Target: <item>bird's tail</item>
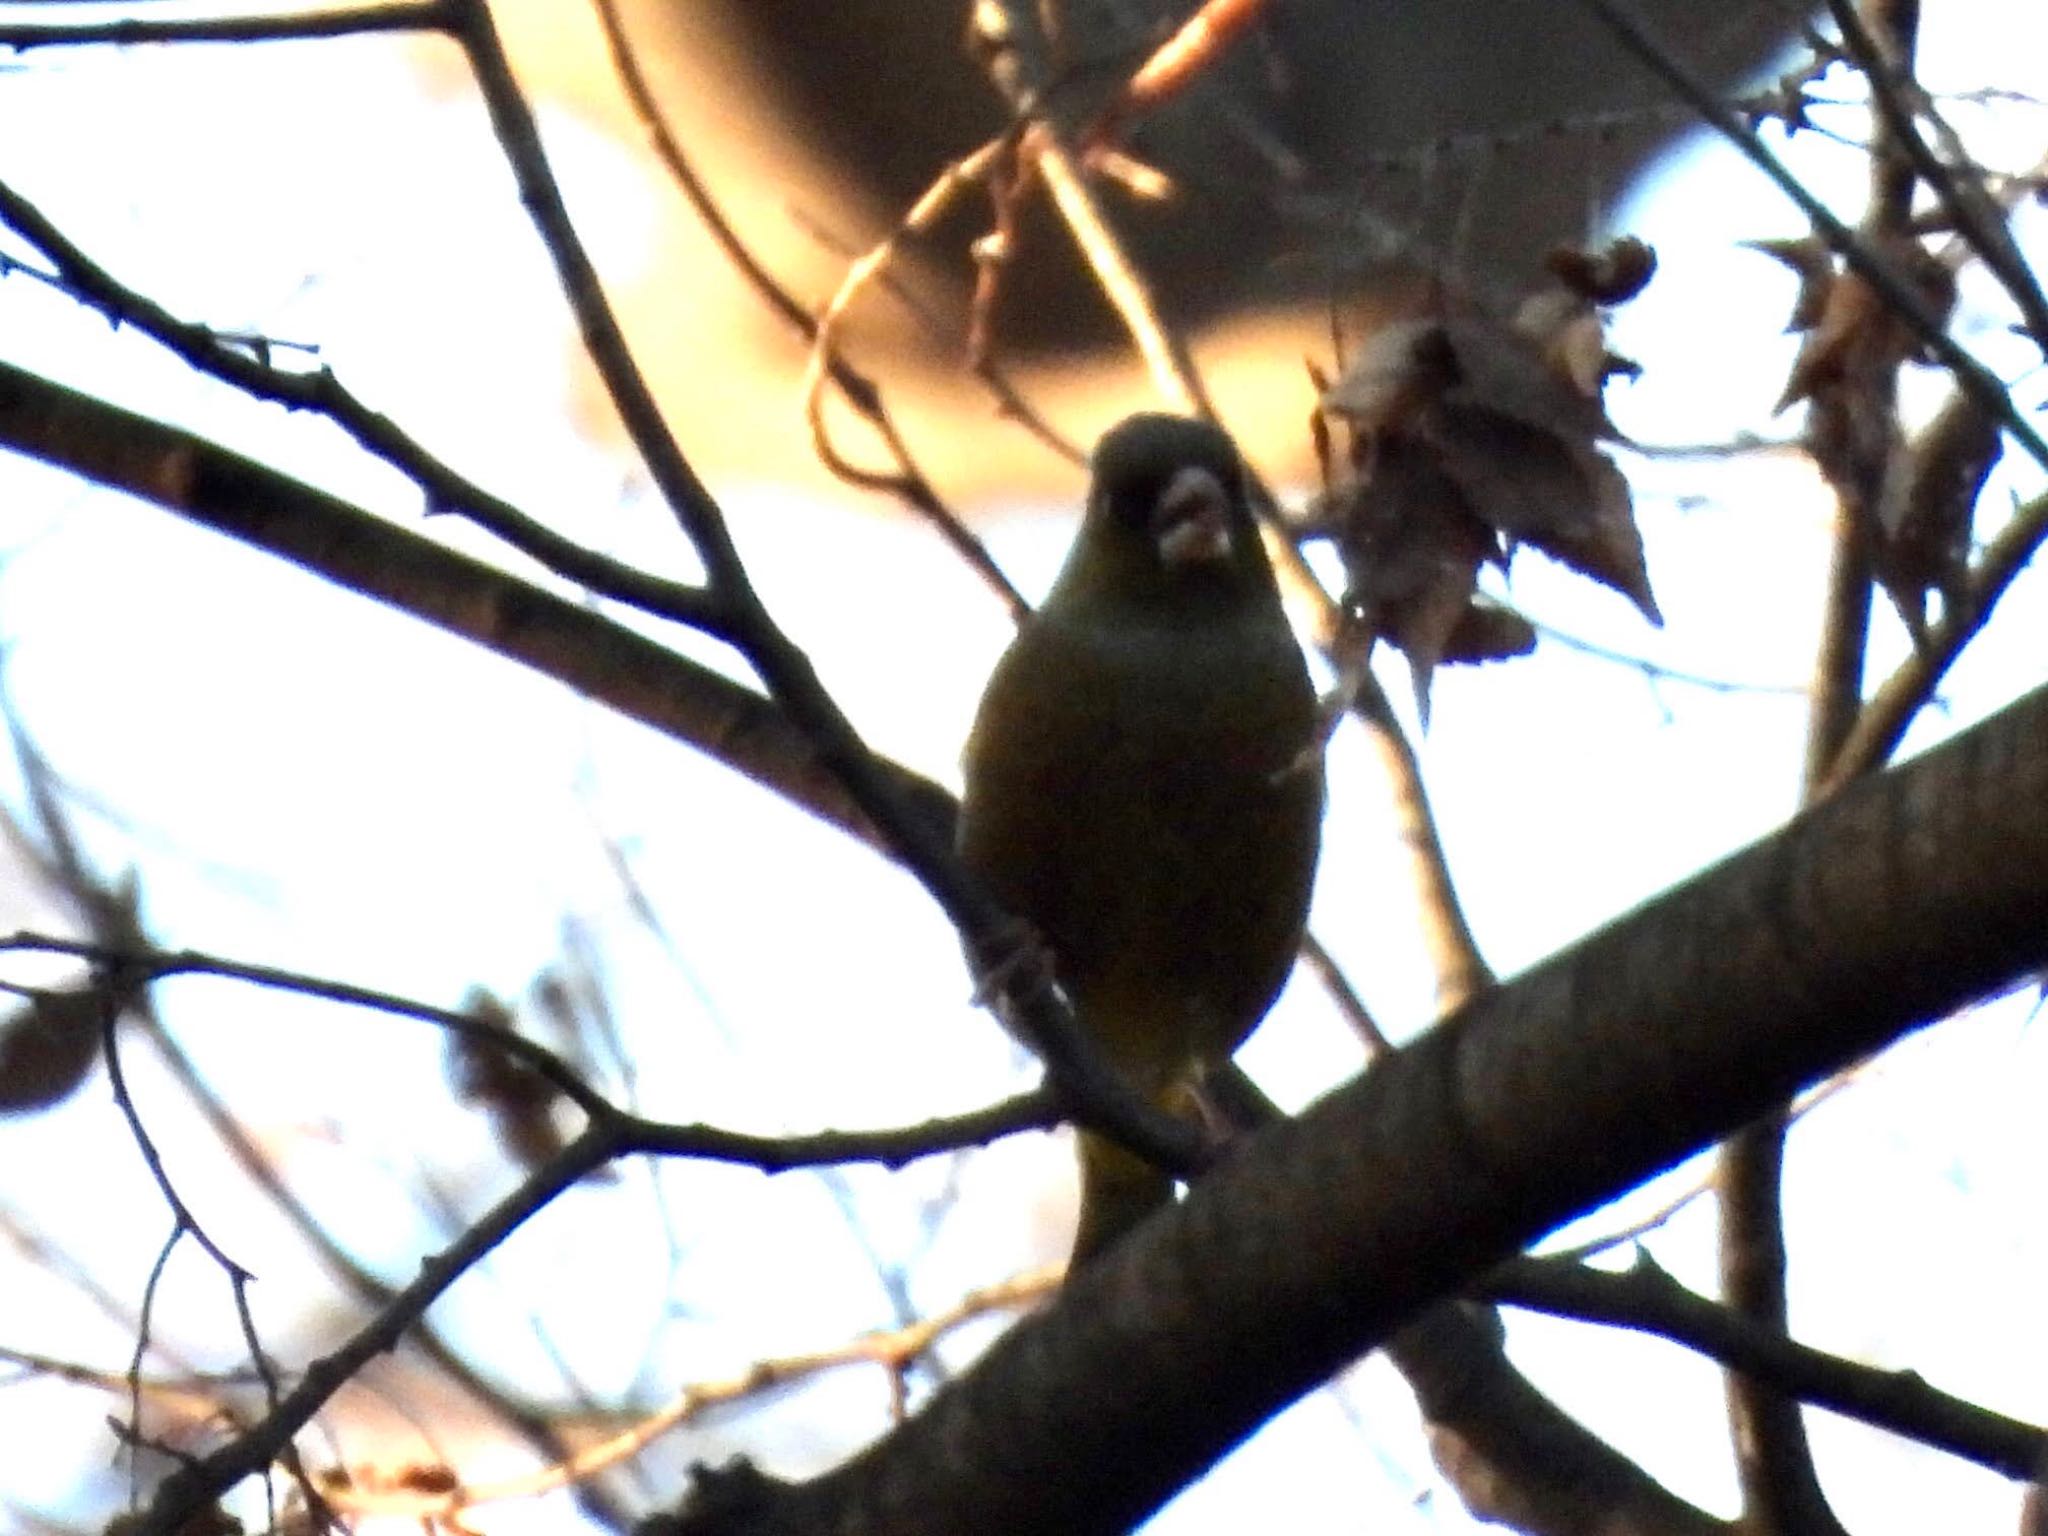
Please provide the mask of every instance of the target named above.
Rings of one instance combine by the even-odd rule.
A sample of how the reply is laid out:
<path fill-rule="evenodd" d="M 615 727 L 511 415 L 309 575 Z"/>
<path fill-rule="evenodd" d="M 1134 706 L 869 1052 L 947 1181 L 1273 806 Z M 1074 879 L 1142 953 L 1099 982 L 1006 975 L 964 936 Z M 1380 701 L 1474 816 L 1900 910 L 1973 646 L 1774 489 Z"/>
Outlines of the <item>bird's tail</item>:
<path fill-rule="evenodd" d="M 1112 1141 L 1088 1131 L 1081 1131 L 1078 1138 L 1081 1179 L 1080 1221 L 1069 1269 L 1076 1269 L 1110 1247 L 1147 1216 L 1172 1200 L 1175 1185 L 1172 1177 Z"/>

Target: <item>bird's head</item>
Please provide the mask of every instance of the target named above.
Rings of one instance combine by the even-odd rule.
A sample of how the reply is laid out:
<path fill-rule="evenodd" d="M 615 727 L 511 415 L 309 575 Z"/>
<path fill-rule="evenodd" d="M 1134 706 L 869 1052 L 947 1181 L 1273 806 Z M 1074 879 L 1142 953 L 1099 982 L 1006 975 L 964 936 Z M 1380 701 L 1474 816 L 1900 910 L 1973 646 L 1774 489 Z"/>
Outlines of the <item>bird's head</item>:
<path fill-rule="evenodd" d="M 1244 466 L 1228 434 L 1209 423 L 1162 413 L 1129 416 L 1102 438 L 1093 455 L 1091 488 L 1081 530 L 1047 604 L 1109 602 L 1193 617 L 1226 610 L 1273 590 L 1273 581 L 1250 508 Z"/>

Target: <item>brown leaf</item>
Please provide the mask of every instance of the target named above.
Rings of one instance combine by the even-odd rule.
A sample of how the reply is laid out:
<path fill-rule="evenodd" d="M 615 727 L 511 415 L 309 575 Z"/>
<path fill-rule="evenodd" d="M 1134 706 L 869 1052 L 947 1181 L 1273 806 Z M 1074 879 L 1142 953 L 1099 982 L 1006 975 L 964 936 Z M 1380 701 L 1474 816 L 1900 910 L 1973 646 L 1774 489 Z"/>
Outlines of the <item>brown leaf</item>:
<path fill-rule="evenodd" d="M 1603 307 L 1624 303 L 1638 296 L 1647 286 L 1658 268 L 1655 250 L 1639 238 L 1624 235 L 1598 250 L 1569 247 L 1554 248 L 1545 258 L 1545 267 L 1570 294 Z"/>
<path fill-rule="evenodd" d="M 1819 314 L 1806 334 L 1775 412 L 1830 388 L 1860 388 L 1922 352 L 1917 333 L 1858 272 L 1838 272 L 1828 284 Z M 1888 254 L 1927 304 L 1944 320 L 1953 307 L 1956 293 L 1954 273 L 1914 239 L 1889 241 Z"/>
<path fill-rule="evenodd" d="M 444 1052 L 444 1071 L 458 1101 L 485 1114 L 501 1149 L 522 1169 L 533 1170 L 561 1149 L 566 1142 L 553 1114 L 560 1092 L 502 1040 L 478 1033 L 449 1033 Z M 508 1005 L 483 988 L 474 988 L 464 1001 L 463 1012 L 508 1034 L 518 1034 L 516 1018 Z"/>
<path fill-rule="evenodd" d="M 1878 553 L 1878 575 L 1911 619 L 1923 617 L 1927 590 L 1956 591 L 1966 570 L 1975 508 L 1987 477 L 2003 453 L 2000 424 L 1969 391 L 1958 390 L 1908 447 L 1894 457 L 1878 502 L 1878 520 L 1883 536 Z"/>
<path fill-rule="evenodd" d="M 1629 597 L 1653 624 L 1663 623 L 1649 584 L 1643 550 L 1626 481 L 1610 461 L 1584 443 L 1534 429 L 1524 422 L 1484 410 L 1444 408 L 1429 418 L 1427 440 L 1436 448 L 1443 473 L 1457 486 L 1464 501 L 1485 524 L 1514 541 L 1531 544 L 1551 557 Z"/>
<path fill-rule="evenodd" d="M 1480 565 L 1503 560 L 1498 538 L 1477 520 L 1425 444 L 1392 434 L 1374 441 L 1361 477 L 1316 504 L 1316 522 L 1337 544 L 1351 584 L 1346 599 L 1360 610 L 1369 629 L 1403 651 L 1411 668 L 1419 714 L 1428 722 L 1428 681 L 1471 602 Z"/>
<path fill-rule="evenodd" d="M 1538 639 L 1534 626 L 1520 614 L 1491 602 L 1477 602 L 1466 609 L 1445 644 L 1441 660 L 1445 664 L 1472 664 L 1492 662 L 1533 653 Z"/>
<path fill-rule="evenodd" d="M 1335 385 L 1323 392 L 1323 409 L 1345 418 L 1355 432 L 1368 435 L 1400 427 L 1412 415 L 1461 381 L 1462 373 L 1444 321 L 1434 318 L 1418 318 L 1391 323 L 1373 334 Z"/>
<path fill-rule="evenodd" d="M 1528 544 L 1629 597 L 1653 623 L 1660 623 L 1626 481 L 1597 445 L 1617 436 L 1602 403 L 1605 380 L 1628 365 L 1608 352 L 1596 294 L 1632 298 L 1654 267 L 1654 256 L 1640 244 L 1558 258 L 1562 287 L 1531 295 L 1507 325 L 1479 312 L 1412 318 L 1375 333 L 1321 404 L 1353 429 L 1352 480 L 1332 487 L 1316 504 L 1315 521 L 1341 547 L 1355 600 L 1373 628 L 1407 654 L 1426 721 L 1428 681 L 1435 667 L 1452 658 L 1490 659 L 1533 649 L 1534 636 L 1519 619 L 1489 617 L 1472 605 L 1479 564 L 1502 558 L 1502 540 Z"/>
<path fill-rule="evenodd" d="M 1606 327 L 1597 309 L 1585 300 L 1562 290 L 1550 289 L 1531 296 L 1519 308 L 1514 319 L 1514 329 L 1535 344 L 1546 366 L 1584 396 L 1597 399 L 1607 377 L 1614 370 L 1614 360 L 1606 345 Z"/>
<path fill-rule="evenodd" d="M 1800 280 L 1786 329 L 1791 332 L 1810 330 L 1820 322 L 1836 277 L 1834 260 L 1825 243 L 1817 237 L 1810 236 L 1797 239 L 1767 239 L 1742 242 L 1745 246 L 1770 256 L 1792 269 Z"/>
<path fill-rule="evenodd" d="M 49 1109 L 68 1098 L 86 1079 L 99 1054 L 106 1002 L 99 990 L 90 986 L 76 989 L 26 992 L 24 1008 L 0 1022 L 0 1114 L 21 1114 Z"/>

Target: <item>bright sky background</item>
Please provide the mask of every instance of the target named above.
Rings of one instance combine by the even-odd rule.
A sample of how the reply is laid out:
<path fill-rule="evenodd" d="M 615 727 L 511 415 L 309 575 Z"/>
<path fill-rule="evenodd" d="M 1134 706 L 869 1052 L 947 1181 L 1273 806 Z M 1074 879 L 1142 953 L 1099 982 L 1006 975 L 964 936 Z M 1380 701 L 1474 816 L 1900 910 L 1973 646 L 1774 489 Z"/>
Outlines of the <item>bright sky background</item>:
<path fill-rule="evenodd" d="M 565 914 L 598 938 L 650 1112 L 758 1129 L 894 1123 L 981 1104 L 1019 1084 L 1021 1055 L 974 1009 L 949 931 L 908 880 L 715 766 L 492 658 L 168 517 L 0 457 L 0 632 L 8 693 L 53 763 L 112 813 L 86 823 L 108 871 L 138 863 L 159 938 L 453 1004 L 473 982 L 516 996 L 558 948 Z M 0 173 L 84 245 L 181 314 L 320 345 L 322 362 L 449 459 L 612 552 L 688 574 L 680 539 L 615 457 L 569 420 L 560 305 L 472 102 L 426 91 L 403 56 L 372 43 L 37 56 L 0 80 Z M 661 1392 L 891 1321 L 870 1250 L 907 1270 L 920 1309 L 1057 1254 L 1065 1243 L 1065 1149 L 1028 1137 L 966 1160 L 960 1200 L 925 1253 L 920 1221 L 945 1172 L 850 1173 L 864 1240 L 819 1180 L 666 1168 L 660 1182 L 689 1246 L 674 1266 L 646 1170 L 563 1200 L 436 1315 L 515 1382 L 555 1390 L 529 1306 L 596 1392 Z M 1547 645 L 1529 662 L 1439 675 L 1423 756 L 1451 862 L 1487 956 L 1509 974 L 1780 822 L 1794 804 L 1803 716 L 1797 697 L 1705 691 Z M 1906 1045 L 1800 1128 L 1790 1195 L 1802 1334 L 2038 1421 L 2048 1419 L 2040 1091 L 2048 1054 L 2021 998 Z M 160 997 L 180 1036 L 342 1238 L 394 1277 L 440 1241 L 407 1190 L 424 1162 L 473 1210 L 505 1183 L 481 1127 L 447 1113 L 438 1037 L 423 1028 L 213 983 L 178 982 Z M 720 487 L 761 586 L 878 747 L 946 780 L 1005 618 L 921 528 L 737 484 Z M 1804 679 L 1825 545 L 1825 501 L 1807 472 L 1769 457 L 1731 464 L 1629 461 L 1666 628 L 1531 554 L 1516 562 L 1512 597 L 1572 634 L 1699 674 L 1780 686 Z M 1797 231 L 1796 214 L 1729 154 L 1713 150 L 1623 216 L 1665 263 L 1615 336 L 1647 373 L 1610 396 L 1623 430 L 1657 442 L 1794 429 L 1765 417 L 1788 362 L 1789 275 L 1733 241 Z M 1375 1362 L 1296 1409 L 1156 1522 L 1160 1532 L 1236 1529 L 1281 1477 L 1316 1498 L 1290 1523 L 1303 1533 L 1476 1530 L 1436 1482 L 1399 1383 Z M 235 445 L 398 517 L 417 512 L 404 487 L 319 424 L 246 404 L 26 279 L 0 281 L 6 356 Z M 0 1126 L 0 1210 L 45 1233 L 123 1298 L 137 1298 L 166 1225 L 97 1081 L 60 1113 Z M 1514 1349 L 1542 1385 L 1689 1497 L 1729 1507 L 1717 1376 L 1674 1349 L 1517 1317 Z M 1369 751 L 1341 733 L 1316 925 L 1397 1035 L 1427 1023 L 1432 999 Z M 2015 1493 L 1998 1479 L 1816 1418 L 1816 1440 L 1845 1521 L 1859 1532 L 2010 1529 Z M 138 1095 L 211 1231 L 263 1276 L 257 1303 L 285 1339 L 316 1276 L 272 1217 L 234 1196 L 209 1139 L 137 1048 Z M 110 1453 L 99 1400 L 18 1383 L 0 1392 L 1 1496 L 56 1518 Z M 2040 89 L 2048 26 L 2038 8 L 1963 0 L 1929 9 L 1922 72 L 1936 88 Z M 554 111 L 548 146 L 610 274 L 648 261 L 660 202 L 622 146 Z M 773 1411 L 682 1436 L 692 1458 L 756 1446 L 793 1472 L 831 1460 L 882 1422 L 879 1382 L 852 1372 Z M 2040 679 L 2048 610 L 2030 573 L 1918 739 L 1979 717 Z M 1356 1048 L 1308 987 L 1296 987 L 1245 1059 L 1290 1104 L 1356 1071 Z M 35 1285 L 10 1263 L 0 1341 L 121 1367 L 128 1344 L 61 1287 Z M 994 524 L 995 552 L 1029 593 L 1043 589 L 1070 527 L 1064 514 Z M 235 1364 L 224 1285 L 188 1251 L 171 1268 L 165 1315 L 199 1318 Z M 2008 107 L 1959 119 L 1993 163 L 2030 164 L 2048 137 L 2048 113 Z M 1711 1215 L 1698 1207 L 1657 1234 L 1657 1256 L 1694 1285 L 1710 1282 Z M 1854 163 L 1810 135 L 1793 147 L 1800 170 L 1853 200 Z M 557 1499 L 479 1516 L 489 1531 L 561 1530 L 567 1506 Z M 1981 315 L 1959 334 L 2010 377 L 2028 360 Z M 638 926 L 602 842 L 623 850 L 667 937 Z M 2042 484 L 2009 458 L 1985 507 Z M 1904 645 L 1886 624 L 1879 671 Z"/>

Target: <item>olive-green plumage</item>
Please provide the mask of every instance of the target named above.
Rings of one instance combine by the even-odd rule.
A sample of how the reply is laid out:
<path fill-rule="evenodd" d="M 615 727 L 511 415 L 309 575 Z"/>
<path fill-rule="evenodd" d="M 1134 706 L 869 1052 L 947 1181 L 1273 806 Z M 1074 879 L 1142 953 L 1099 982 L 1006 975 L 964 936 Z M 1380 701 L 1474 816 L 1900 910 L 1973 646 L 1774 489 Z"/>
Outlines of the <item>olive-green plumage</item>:
<path fill-rule="evenodd" d="M 1143 414 L 1122 422 L 1097 446 L 1087 512 L 1069 557 L 1041 609 L 1025 622 L 990 678 L 965 754 L 960 846 L 965 860 L 1045 943 L 1082 1027 L 1137 1089 L 1162 1106 L 1184 1110 L 1190 1085 L 1241 1045 L 1280 991 L 1301 939 L 1317 853 L 1323 796 L 1314 692 L 1246 502 L 1243 467 L 1228 436 L 1203 422 Z M 1082 1133 L 1082 1217 L 1074 1260 L 1089 1259 L 1172 1195 L 1171 1180 L 1110 1142 Z"/>

